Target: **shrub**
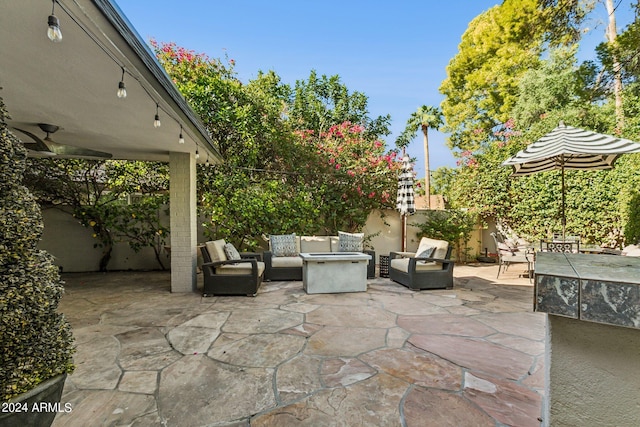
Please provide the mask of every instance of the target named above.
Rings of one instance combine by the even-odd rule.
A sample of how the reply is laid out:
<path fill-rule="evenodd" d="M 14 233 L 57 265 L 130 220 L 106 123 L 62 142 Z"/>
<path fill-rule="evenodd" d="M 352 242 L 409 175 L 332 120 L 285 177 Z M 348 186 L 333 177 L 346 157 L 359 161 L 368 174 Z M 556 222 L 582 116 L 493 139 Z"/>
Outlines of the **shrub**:
<path fill-rule="evenodd" d="M 39 206 L 32 195 L 21 183 L 25 167 L 26 151 L 9 130 L 5 122 L 8 117 L 3 102 L 0 97 L 0 347 L 0 393 L 3 401 L 25 392 L 42 382 L 59 374 L 73 372 L 72 356 L 74 349 L 70 325 L 56 309 L 64 289 L 57 268 L 53 263 L 51 255 L 36 248 L 44 227 Z"/>
<path fill-rule="evenodd" d="M 628 221 L 625 228 L 625 244 L 629 245 L 632 244 L 636 244 L 640 243 L 640 192 L 635 192 L 631 199 L 629 203 L 629 208 Z"/>
<path fill-rule="evenodd" d="M 455 253 L 454 251 L 455 259 L 459 261 L 466 261 L 468 257 L 467 250 L 467 245 L 471 233 L 475 227 L 477 222 L 477 216 L 466 211 L 453 209 L 444 211 L 438 210 L 431 210 L 425 213 L 425 218 L 424 222 L 411 224 L 419 228 L 418 237 L 426 237 L 444 240 L 454 245 Z"/>

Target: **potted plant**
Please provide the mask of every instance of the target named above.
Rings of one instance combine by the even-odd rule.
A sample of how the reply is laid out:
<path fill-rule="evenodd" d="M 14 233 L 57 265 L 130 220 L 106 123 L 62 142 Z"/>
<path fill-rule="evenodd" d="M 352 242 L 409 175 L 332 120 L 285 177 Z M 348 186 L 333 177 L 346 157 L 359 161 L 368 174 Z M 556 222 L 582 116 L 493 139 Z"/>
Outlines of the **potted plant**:
<path fill-rule="evenodd" d="M 58 269 L 52 262 L 53 256 L 36 248 L 44 227 L 40 209 L 34 198 L 22 184 L 22 179 L 25 169 L 26 149 L 8 129 L 6 122 L 9 116 L 0 97 L 0 394 L 0 426 L 49 426 L 58 412 L 71 409 L 60 406 L 59 402 L 66 374 L 72 372 L 74 345 L 70 326 L 62 314 L 56 311 L 63 292 L 63 288 Z"/>

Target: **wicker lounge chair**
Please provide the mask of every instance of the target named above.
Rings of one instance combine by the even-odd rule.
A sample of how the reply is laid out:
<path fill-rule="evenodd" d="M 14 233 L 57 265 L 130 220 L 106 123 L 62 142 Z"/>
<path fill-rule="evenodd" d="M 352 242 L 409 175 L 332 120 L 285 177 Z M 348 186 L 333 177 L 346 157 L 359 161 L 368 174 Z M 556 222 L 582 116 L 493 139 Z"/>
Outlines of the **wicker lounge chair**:
<path fill-rule="evenodd" d="M 203 263 L 201 267 L 204 275 L 203 296 L 222 295 L 239 295 L 256 296 L 264 276 L 265 265 L 261 260 L 260 254 L 239 254 L 242 259 L 228 259 L 224 249 L 225 243 L 224 239 L 211 242 L 207 242 L 201 249 Z"/>
<path fill-rule="evenodd" d="M 453 287 L 453 275 L 454 261 L 450 260 L 452 248 L 446 241 L 424 238 L 422 238 L 417 252 L 390 252 L 389 278 L 413 290 L 436 289 L 449 289 Z M 423 248 L 431 248 L 431 256 L 421 256 L 425 252 Z"/>

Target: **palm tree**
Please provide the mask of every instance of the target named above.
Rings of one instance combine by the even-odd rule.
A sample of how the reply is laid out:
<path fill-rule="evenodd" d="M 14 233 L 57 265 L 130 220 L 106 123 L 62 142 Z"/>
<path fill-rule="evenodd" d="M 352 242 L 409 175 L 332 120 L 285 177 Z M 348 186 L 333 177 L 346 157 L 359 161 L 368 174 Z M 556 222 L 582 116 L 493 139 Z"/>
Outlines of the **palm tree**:
<path fill-rule="evenodd" d="M 415 135 L 421 128 L 423 135 L 425 170 L 425 188 L 427 208 L 430 209 L 430 176 L 429 157 L 428 134 L 428 128 L 439 129 L 443 123 L 443 118 L 440 109 L 437 107 L 422 105 L 416 112 L 412 113 L 407 122 L 405 129 L 397 139 L 396 145 L 404 149 Z"/>
<path fill-rule="evenodd" d="M 613 63 L 614 84 L 615 106 L 616 122 L 618 130 L 622 131 L 624 124 L 623 99 L 622 96 L 623 92 L 621 66 L 618 55 L 615 51 L 615 49 L 612 49 L 613 53 L 612 59 Z M 613 0 L 606 0 L 605 4 L 609 18 L 609 22 L 606 31 L 606 38 L 608 42 L 612 47 L 616 45 L 617 32 L 615 14 L 615 10 Z"/>

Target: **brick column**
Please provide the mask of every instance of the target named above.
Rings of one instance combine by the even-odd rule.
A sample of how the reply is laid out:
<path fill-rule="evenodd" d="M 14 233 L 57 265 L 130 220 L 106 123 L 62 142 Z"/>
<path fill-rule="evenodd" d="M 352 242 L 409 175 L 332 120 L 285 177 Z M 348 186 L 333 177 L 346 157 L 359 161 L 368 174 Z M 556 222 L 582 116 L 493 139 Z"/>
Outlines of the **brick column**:
<path fill-rule="evenodd" d="M 196 162 L 194 153 L 188 153 L 170 152 L 170 218 L 171 264 L 171 292 L 192 292 L 196 290 L 197 266 L 197 222 L 196 199 Z"/>

